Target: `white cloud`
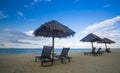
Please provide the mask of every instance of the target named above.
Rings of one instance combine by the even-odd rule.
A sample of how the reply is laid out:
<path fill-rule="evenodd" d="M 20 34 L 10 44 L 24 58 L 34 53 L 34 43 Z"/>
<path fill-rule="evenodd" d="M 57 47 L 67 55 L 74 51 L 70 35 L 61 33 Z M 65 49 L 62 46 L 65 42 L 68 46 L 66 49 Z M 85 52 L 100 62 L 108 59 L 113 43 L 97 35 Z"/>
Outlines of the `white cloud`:
<path fill-rule="evenodd" d="M 99 23 L 88 26 L 83 32 L 85 33 L 94 32 L 96 30 L 98 30 L 102 28 L 109 27 L 113 25 L 117 22 L 120 21 L 120 16 L 116 16 L 116 17 L 109 19 L 103 21 Z"/>
<path fill-rule="evenodd" d="M 38 2 L 42 0 L 34 0 L 34 3 L 37 3 Z"/>
<path fill-rule="evenodd" d="M 8 15 L 4 15 L 6 14 L 1 10 L 0 11 L 0 19 L 2 19 L 8 17 Z"/>
<path fill-rule="evenodd" d="M 52 2 L 52 0 L 34 0 L 28 4 L 25 4 L 24 7 L 27 8 L 33 8 L 33 6 L 41 2 Z"/>
<path fill-rule="evenodd" d="M 3 30 L 0 30 L 0 34 L 2 35 L 0 36 L 0 40 L 2 44 L 4 44 L 4 46 L 2 46 L 2 47 L 7 46 L 12 44 L 30 44 L 31 43 L 21 42 L 21 41 L 19 41 L 20 39 L 26 39 L 30 37 L 25 34 L 19 31 L 16 30 L 11 30 L 11 29 L 3 29 Z M 9 46 L 10 48 L 11 46 Z M 0 46 L 1 47 L 1 46 Z"/>
<path fill-rule="evenodd" d="M 47 2 L 52 2 L 52 0 L 34 0 L 34 3 L 40 2 L 44 2 L 42 1 Z"/>
<path fill-rule="evenodd" d="M 119 45 L 120 39 L 119 40 L 120 36 L 120 28 L 119 30 L 120 22 L 120 16 L 116 16 L 116 17 L 109 19 L 103 21 L 97 24 L 95 24 L 91 25 L 86 28 L 85 29 L 83 32 L 85 34 L 92 33 L 90 32 L 94 33 L 102 38 L 105 37 L 109 38 L 110 39 L 111 39 L 116 42 L 114 46 L 115 47 Z"/>
<path fill-rule="evenodd" d="M 21 11 L 17 11 L 18 15 L 21 17 L 23 17 L 24 16 L 22 12 Z"/>
<path fill-rule="evenodd" d="M 29 8 L 29 6 L 25 4 L 24 6 L 25 8 Z"/>
<path fill-rule="evenodd" d="M 108 4 L 102 7 L 106 8 L 112 6 Z"/>
<path fill-rule="evenodd" d="M 52 0 L 44 0 L 47 2 L 52 2 Z"/>
<path fill-rule="evenodd" d="M 1 34 L 0 40 L 6 41 L 17 42 L 17 40 L 27 38 L 25 37 L 30 37 L 25 34 L 19 31 L 15 30 L 7 29 L 2 29 L 4 30 L 0 30 L 0 34 Z"/>
<path fill-rule="evenodd" d="M 74 3 L 76 3 L 80 0 L 74 0 Z"/>
<path fill-rule="evenodd" d="M 100 30 L 99 31 L 97 30 L 98 31 L 94 32 L 102 37 L 115 38 L 120 38 L 120 29 L 116 28 L 117 27 L 109 26 L 111 27 L 106 28 L 108 27 L 104 28 L 103 28 Z"/>
<path fill-rule="evenodd" d="M 33 34 L 34 30 L 31 30 L 24 33 L 27 34 L 29 36 L 33 36 Z"/>
<path fill-rule="evenodd" d="M 25 48 L 26 46 L 26 48 L 41 47 L 44 45 L 48 44 L 49 42 L 48 43 L 49 39 L 50 38 L 36 37 L 30 35 L 34 32 L 32 30 L 27 32 L 23 32 L 11 29 L 1 29 L 0 32 L 0 48 L 13 48 L 13 47 L 17 48 L 24 47 Z"/>
<path fill-rule="evenodd" d="M 4 46 L 4 44 L 2 43 L 0 43 L 0 46 Z"/>

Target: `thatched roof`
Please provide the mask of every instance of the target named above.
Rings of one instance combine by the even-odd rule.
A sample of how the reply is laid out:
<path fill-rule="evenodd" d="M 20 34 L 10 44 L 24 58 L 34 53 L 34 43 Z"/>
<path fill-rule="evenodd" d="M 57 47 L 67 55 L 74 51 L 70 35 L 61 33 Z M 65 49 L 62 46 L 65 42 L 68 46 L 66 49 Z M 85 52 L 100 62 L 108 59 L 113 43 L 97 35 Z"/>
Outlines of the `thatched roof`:
<path fill-rule="evenodd" d="M 109 43 L 107 44 L 115 43 L 115 42 L 107 38 L 103 38 L 102 41 L 97 42 L 100 43 Z"/>
<path fill-rule="evenodd" d="M 76 33 L 74 31 L 70 29 L 66 26 L 58 22 L 58 21 L 53 20 L 45 23 L 35 30 L 33 34 L 36 36 L 50 37 L 55 37 L 60 38 L 70 36 L 72 36 Z"/>
<path fill-rule="evenodd" d="M 87 42 L 92 42 L 101 41 L 102 39 L 98 36 L 92 33 L 88 34 L 87 36 L 80 40 L 80 41 Z"/>

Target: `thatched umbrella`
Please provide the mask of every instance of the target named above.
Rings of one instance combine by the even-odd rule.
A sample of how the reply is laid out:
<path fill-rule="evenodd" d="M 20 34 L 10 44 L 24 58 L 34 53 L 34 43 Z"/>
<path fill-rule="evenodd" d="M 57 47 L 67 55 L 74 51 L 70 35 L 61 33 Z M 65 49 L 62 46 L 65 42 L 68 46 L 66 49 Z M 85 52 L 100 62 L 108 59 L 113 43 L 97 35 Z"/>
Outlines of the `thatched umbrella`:
<path fill-rule="evenodd" d="M 115 42 L 107 38 L 103 38 L 102 41 L 97 42 L 100 43 L 105 43 L 105 46 L 107 50 L 107 44 L 110 44 L 115 43 Z"/>
<path fill-rule="evenodd" d="M 52 37 L 52 41 L 53 51 L 52 57 L 54 60 L 54 39 L 57 38 L 65 38 L 69 36 L 72 36 L 76 33 L 74 31 L 70 29 L 66 26 L 58 22 L 58 21 L 53 20 L 48 22 L 47 22 L 42 25 L 34 31 L 34 35 L 37 36 L 50 37 Z"/>
<path fill-rule="evenodd" d="M 93 42 L 101 41 L 102 39 L 98 36 L 92 33 L 88 34 L 87 36 L 80 40 L 80 41 L 87 42 L 91 42 L 92 46 L 92 51 L 93 49 Z"/>

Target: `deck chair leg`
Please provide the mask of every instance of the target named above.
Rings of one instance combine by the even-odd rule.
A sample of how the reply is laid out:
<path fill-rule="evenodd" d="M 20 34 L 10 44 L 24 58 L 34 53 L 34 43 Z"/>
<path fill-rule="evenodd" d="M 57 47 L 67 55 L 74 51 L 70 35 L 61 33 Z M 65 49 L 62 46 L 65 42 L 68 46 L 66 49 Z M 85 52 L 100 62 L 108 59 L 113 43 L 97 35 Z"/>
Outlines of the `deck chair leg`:
<path fill-rule="evenodd" d="M 51 65 L 53 65 L 53 58 L 51 61 Z"/>
<path fill-rule="evenodd" d="M 84 54 L 85 55 L 86 55 L 85 51 Z"/>
<path fill-rule="evenodd" d="M 63 58 L 61 58 L 61 63 L 63 63 Z"/>
<path fill-rule="evenodd" d="M 43 61 L 41 61 L 41 66 L 43 66 Z"/>
<path fill-rule="evenodd" d="M 71 62 L 70 58 L 68 58 L 68 61 Z"/>

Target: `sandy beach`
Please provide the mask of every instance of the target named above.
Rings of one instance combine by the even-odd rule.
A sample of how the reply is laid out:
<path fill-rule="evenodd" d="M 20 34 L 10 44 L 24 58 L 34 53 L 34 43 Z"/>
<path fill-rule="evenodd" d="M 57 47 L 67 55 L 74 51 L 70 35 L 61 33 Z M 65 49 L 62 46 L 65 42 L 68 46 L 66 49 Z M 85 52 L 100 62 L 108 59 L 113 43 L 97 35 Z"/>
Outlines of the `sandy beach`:
<path fill-rule="evenodd" d="M 53 66 L 41 67 L 40 62 L 34 62 L 35 55 L 36 56 L 39 54 L 9 54 L 11 55 L 7 54 L 1 54 L 0 57 L 0 73 L 120 73 L 120 50 L 112 50 L 112 53 L 106 54 L 108 53 L 105 53 L 101 56 L 84 56 L 84 54 L 80 52 L 72 52 L 68 54 L 72 57 L 71 63 L 67 62 L 63 64 L 59 61 L 55 61 Z"/>

